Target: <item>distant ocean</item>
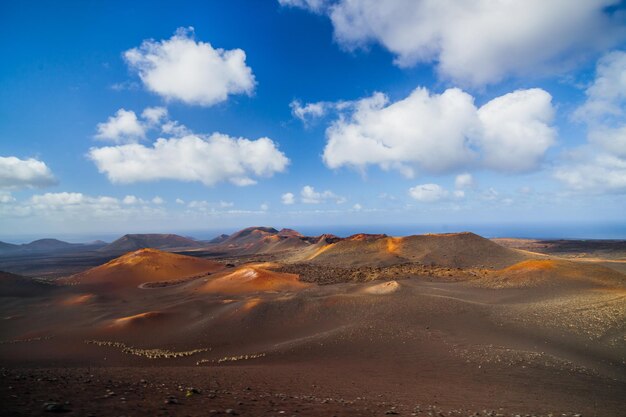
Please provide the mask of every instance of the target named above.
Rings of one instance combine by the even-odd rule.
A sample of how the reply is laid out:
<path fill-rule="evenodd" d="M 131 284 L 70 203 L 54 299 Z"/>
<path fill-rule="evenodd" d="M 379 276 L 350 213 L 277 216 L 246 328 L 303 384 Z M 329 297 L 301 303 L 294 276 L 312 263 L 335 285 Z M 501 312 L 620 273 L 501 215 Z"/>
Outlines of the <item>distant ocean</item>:
<path fill-rule="evenodd" d="M 327 233 L 343 237 L 358 233 L 382 233 L 393 236 L 402 236 L 427 233 L 446 233 L 467 231 L 475 233 L 488 238 L 503 237 L 551 239 L 621 239 L 626 240 L 626 219 L 624 222 L 598 223 L 547 223 L 543 224 L 533 223 L 469 224 L 434 224 L 412 225 L 334 225 L 324 226 L 270 225 L 279 228 L 285 227 L 292 228 L 306 235 L 314 236 Z M 0 235 L 0 241 L 15 243 L 24 243 L 43 238 L 55 238 L 73 243 L 101 240 L 110 242 L 120 237 L 124 233 L 94 233 L 91 234 L 25 235 Z M 230 234 L 238 230 L 237 228 L 216 228 L 200 230 L 164 230 L 142 231 L 146 233 L 173 233 L 202 240 L 207 240 L 223 233 Z M 135 231 L 131 233 L 141 233 Z"/>

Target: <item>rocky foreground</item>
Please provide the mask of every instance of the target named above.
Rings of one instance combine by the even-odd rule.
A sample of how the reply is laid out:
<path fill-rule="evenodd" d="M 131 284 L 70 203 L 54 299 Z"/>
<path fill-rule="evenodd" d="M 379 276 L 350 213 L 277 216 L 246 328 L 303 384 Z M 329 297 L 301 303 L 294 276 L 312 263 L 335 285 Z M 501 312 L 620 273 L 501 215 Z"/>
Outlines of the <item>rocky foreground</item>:
<path fill-rule="evenodd" d="M 237 367 L 196 369 L 176 368 L 80 368 L 58 369 L 1 369 L 1 375 L 4 382 L 0 389 L 4 400 L 2 416 L 28 416 L 60 414 L 70 416 L 209 416 L 213 415 L 284 416 L 374 416 L 395 415 L 418 416 L 499 416 L 516 417 L 544 416 L 579 417 L 583 415 L 574 411 L 537 414 L 519 413 L 501 408 L 497 410 L 480 409 L 448 408 L 438 404 L 436 400 L 432 404 L 404 403 L 393 401 L 388 393 L 365 396 L 350 388 L 342 390 L 341 395 L 321 385 L 302 386 L 306 379 L 299 375 L 287 375 L 277 372 L 276 378 L 281 384 L 270 381 L 259 384 L 257 379 L 258 369 Z"/>

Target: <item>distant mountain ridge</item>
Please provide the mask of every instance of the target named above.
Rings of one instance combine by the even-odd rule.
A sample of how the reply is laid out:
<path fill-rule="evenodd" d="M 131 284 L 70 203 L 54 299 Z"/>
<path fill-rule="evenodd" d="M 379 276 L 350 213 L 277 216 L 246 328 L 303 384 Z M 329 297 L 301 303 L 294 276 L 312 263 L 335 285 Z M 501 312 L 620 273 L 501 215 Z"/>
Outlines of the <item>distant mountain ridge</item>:
<path fill-rule="evenodd" d="M 220 241 L 209 246 L 217 252 L 231 254 L 235 256 L 261 254 L 282 254 L 288 262 L 306 262 L 336 266 L 386 266 L 412 262 L 455 268 L 482 267 L 493 268 L 502 268 L 524 260 L 526 257 L 522 252 L 507 248 L 471 232 L 415 235 L 400 237 L 394 237 L 383 234 L 368 234 L 362 233 L 343 238 L 332 235 L 305 236 L 292 229 L 278 229 L 271 227 L 250 227 L 239 231 Z"/>
<path fill-rule="evenodd" d="M 200 241 L 174 234 L 127 234 L 107 245 L 72 244 L 55 239 L 42 239 L 23 245 L 4 244 L 0 249 L 0 253 L 49 253 L 78 250 L 96 250 L 101 253 L 115 256 L 145 248 L 182 252 L 189 251 L 200 251 L 206 256 L 240 256 L 267 255 L 292 263 L 312 263 L 320 265 L 358 267 L 364 266 L 381 267 L 406 263 L 414 263 L 455 268 L 503 268 L 524 260 L 528 257 L 524 252 L 502 246 L 490 240 L 469 232 L 441 234 L 429 234 L 394 237 L 383 234 L 371 234 L 361 233 L 343 238 L 332 235 L 306 236 L 293 229 L 258 226 L 243 229 L 229 235 L 223 234 L 209 241 Z"/>
<path fill-rule="evenodd" d="M 11 251 L 19 248 L 21 246 L 19 245 L 13 244 L 5 242 L 0 241 L 0 253 L 4 252 L 5 251 Z"/>
<path fill-rule="evenodd" d="M 107 243 L 98 241 L 89 243 L 71 243 L 52 238 L 45 238 L 43 239 L 39 239 L 26 244 L 12 244 L 4 242 L 0 242 L 0 254 L 11 254 L 15 253 L 19 254 L 26 253 L 38 253 L 64 251 L 80 249 L 93 250 L 105 245 Z"/>
<path fill-rule="evenodd" d="M 173 234 L 127 234 L 98 250 L 102 252 L 129 252 L 144 248 L 161 249 L 188 248 L 193 248 L 203 246 L 203 243 L 181 236 Z"/>
<path fill-rule="evenodd" d="M 63 241 L 57 239 L 49 238 L 45 238 L 30 242 L 22 247 L 27 248 L 34 250 L 53 250 L 64 249 L 82 245 L 80 244 L 74 244 Z"/>

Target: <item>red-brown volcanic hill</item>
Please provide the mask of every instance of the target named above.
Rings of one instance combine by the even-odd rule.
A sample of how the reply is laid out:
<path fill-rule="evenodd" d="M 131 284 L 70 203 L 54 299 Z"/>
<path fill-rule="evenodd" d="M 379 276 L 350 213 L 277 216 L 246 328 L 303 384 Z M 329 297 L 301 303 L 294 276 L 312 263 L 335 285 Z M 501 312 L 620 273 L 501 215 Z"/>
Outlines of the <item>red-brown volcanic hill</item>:
<path fill-rule="evenodd" d="M 213 247 L 216 250 L 224 251 L 234 255 L 240 255 L 261 254 L 274 253 L 305 248 L 311 245 L 311 239 L 303 236 L 295 230 L 287 229 L 278 230 L 270 227 L 250 227 L 235 233 L 219 244 Z"/>
<path fill-rule="evenodd" d="M 127 252 L 145 248 L 161 249 L 184 248 L 189 248 L 203 246 L 200 242 L 188 238 L 173 234 L 127 234 L 100 249 L 100 251 L 107 252 Z"/>
<path fill-rule="evenodd" d="M 626 275 L 601 265 L 577 261 L 542 259 L 532 259 L 517 263 L 508 267 L 491 273 L 480 280 L 480 284 L 493 288 L 518 288 L 548 286 L 571 286 L 621 288 L 626 288 Z"/>
<path fill-rule="evenodd" d="M 450 234 L 438 234 L 416 235 L 404 237 L 391 237 L 384 235 L 373 235 L 357 234 L 327 245 L 318 245 L 310 250 L 303 253 L 297 260 L 339 266 L 383 266 L 406 262 L 417 262 L 429 265 L 431 264 L 455 268 L 482 267 L 500 268 L 514 264 L 527 258 L 523 253 L 503 247 L 489 240 L 472 233 L 454 233 Z"/>
<path fill-rule="evenodd" d="M 270 227 L 259 227 L 255 226 L 253 227 L 246 228 L 234 233 L 227 238 L 224 242 L 227 244 L 238 245 L 244 245 L 248 243 L 255 243 L 264 238 L 269 236 L 278 235 L 278 230 L 274 228 Z"/>
<path fill-rule="evenodd" d="M 107 263 L 72 276 L 60 281 L 69 284 L 101 284 L 117 288 L 135 286 L 148 282 L 167 281 L 173 281 L 196 275 L 215 272 L 223 269 L 223 265 L 216 262 L 194 257 L 175 254 L 147 248 L 126 254 Z"/>
<path fill-rule="evenodd" d="M 298 291 L 312 286 L 299 280 L 298 275 L 294 274 L 270 271 L 271 264 L 248 264 L 224 275 L 218 276 L 211 279 L 199 289 L 202 292 L 228 294 L 236 294 L 262 292 L 291 291 Z"/>
<path fill-rule="evenodd" d="M 30 278 L 6 272 L 0 271 L 0 297 L 27 297 L 42 296 L 52 291 L 57 287 Z"/>
<path fill-rule="evenodd" d="M 498 245 L 490 240 L 469 232 L 462 233 L 434 234 L 411 236 L 390 241 L 390 248 L 401 256 L 413 261 L 417 261 L 427 264 L 433 263 L 439 265 L 457 268 L 482 267 L 501 268 L 528 259 L 524 253 Z"/>
<path fill-rule="evenodd" d="M 282 228 L 278 233 L 279 236 L 292 237 L 300 237 L 298 238 L 304 237 L 302 234 L 295 230 L 287 228 Z"/>
<path fill-rule="evenodd" d="M 390 265 L 407 261 L 388 249 L 388 242 L 391 238 L 383 234 L 357 234 L 344 239 L 328 239 L 324 236 L 320 237 L 319 241 L 309 249 L 301 252 L 293 260 L 333 265 L 336 266 L 371 266 L 369 265 L 381 266 Z"/>

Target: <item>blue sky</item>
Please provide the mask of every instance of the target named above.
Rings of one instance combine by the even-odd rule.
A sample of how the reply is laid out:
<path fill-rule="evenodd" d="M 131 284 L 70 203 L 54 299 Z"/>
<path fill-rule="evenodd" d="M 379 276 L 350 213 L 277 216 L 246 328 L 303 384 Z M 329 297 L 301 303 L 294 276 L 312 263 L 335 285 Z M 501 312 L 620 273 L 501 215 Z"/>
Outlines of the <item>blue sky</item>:
<path fill-rule="evenodd" d="M 21 2 L 0 4 L 0 238 L 19 240 L 21 236 L 96 236 L 119 233 L 230 230 L 257 224 L 323 229 L 328 226 L 385 228 L 419 224 L 422 231 L 511 223 L 542 234 L 539 225 L 569 225 L 565 236 L 581 224 L 589 235 L 623 236 L 626 201 L 626 30 L 622 3 L 611 1 L 585 1 L 573 5 L 565 0 L 500 3 L 467 1 L 462 8 L 452 2 L 283 0 L 279 1 L 179 2 Z M 593 233 L 593 224 L 603 225 L 603 233 Z"/>

